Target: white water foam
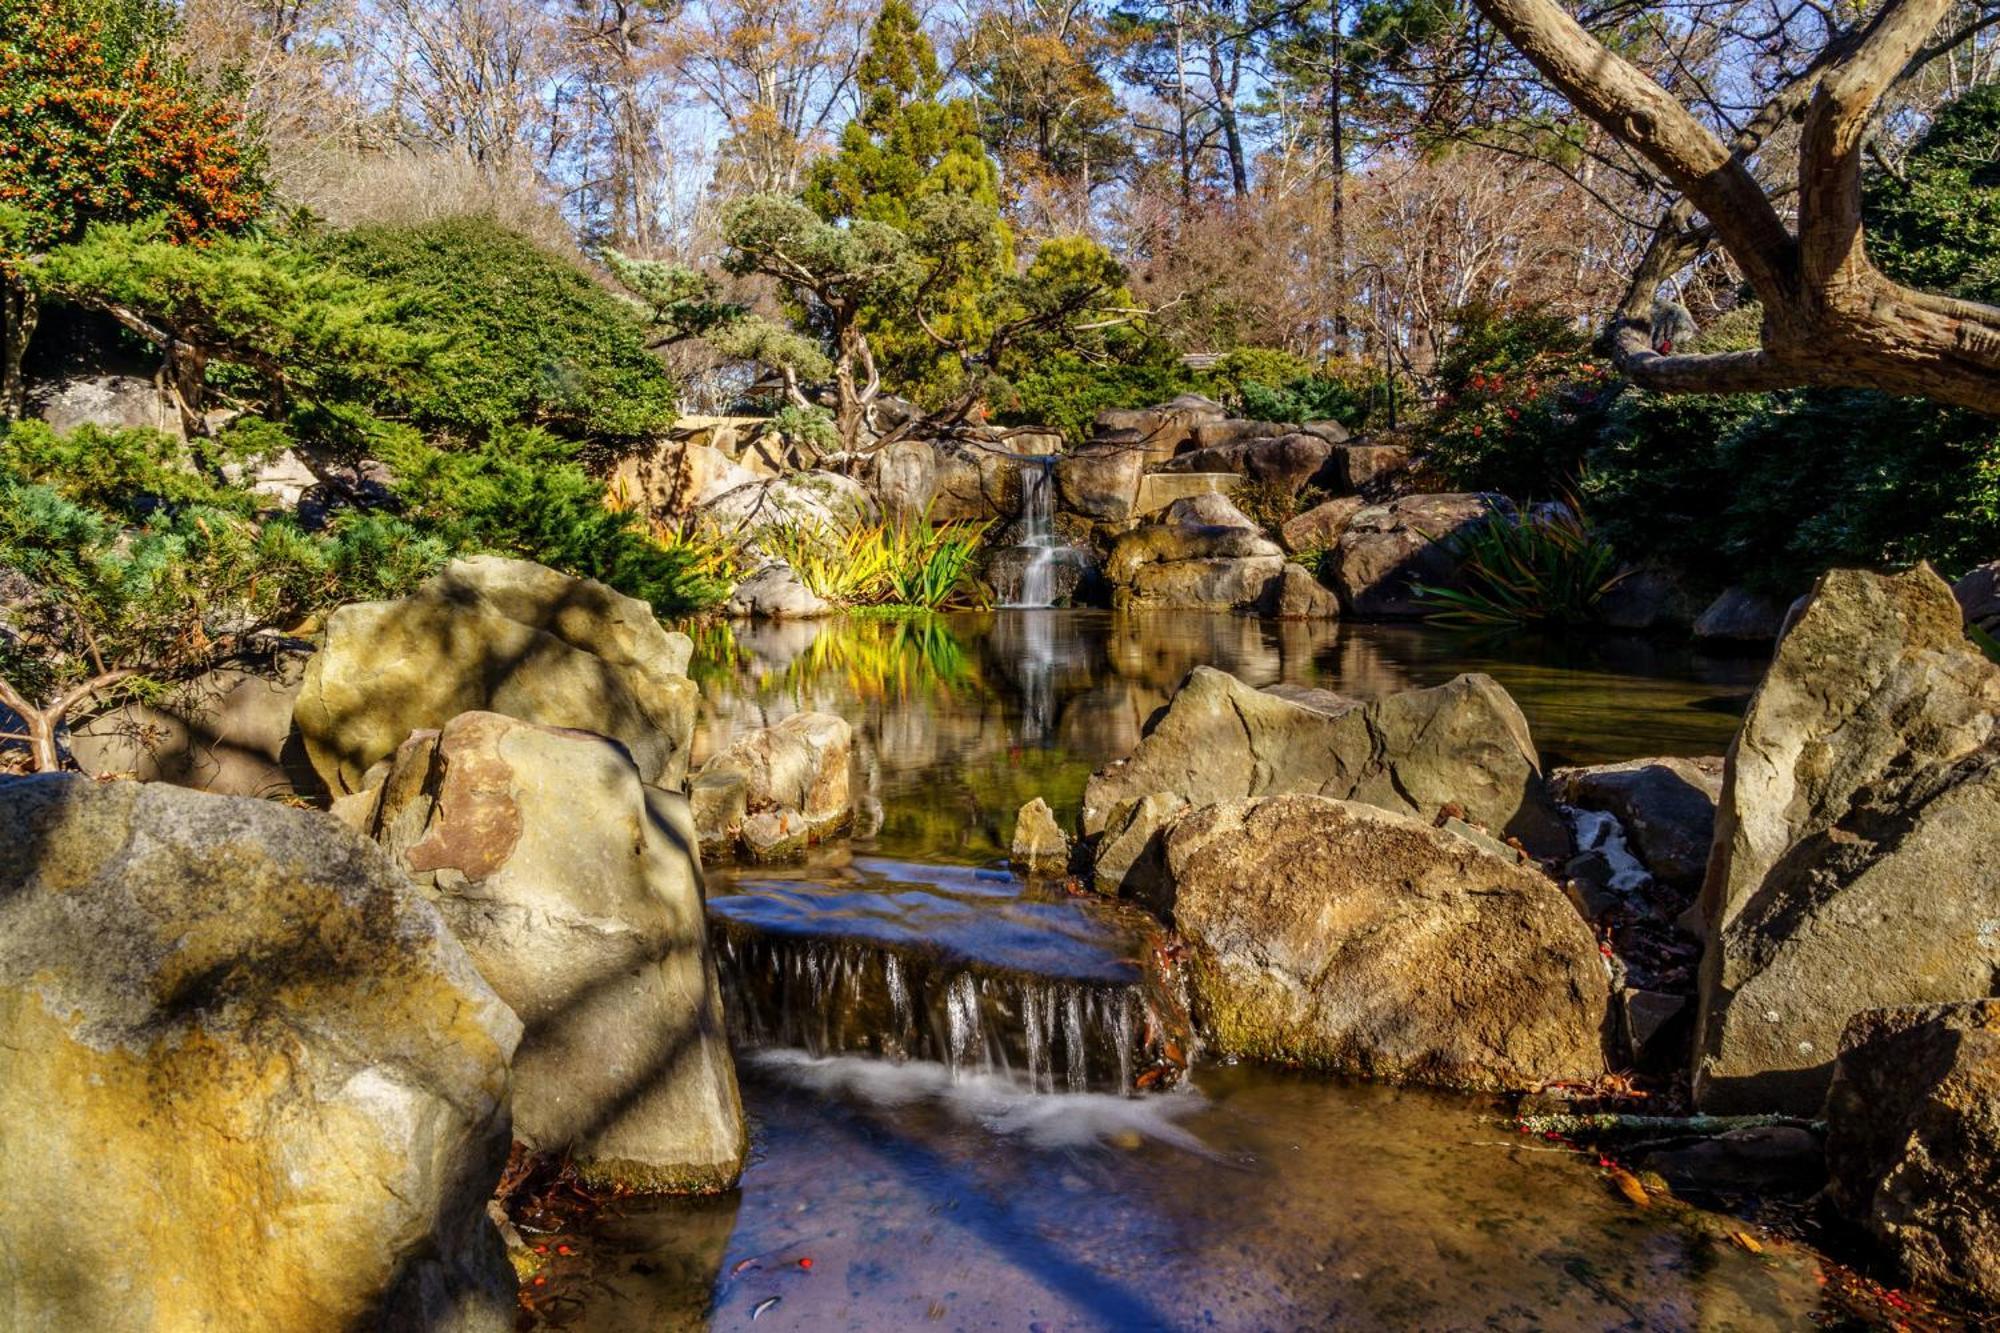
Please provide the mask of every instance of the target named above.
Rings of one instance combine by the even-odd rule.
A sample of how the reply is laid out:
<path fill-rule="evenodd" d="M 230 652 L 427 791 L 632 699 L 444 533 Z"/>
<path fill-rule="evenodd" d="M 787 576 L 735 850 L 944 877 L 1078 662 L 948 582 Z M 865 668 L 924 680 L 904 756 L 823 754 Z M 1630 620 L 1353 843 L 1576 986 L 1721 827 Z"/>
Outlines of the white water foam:
<path fill-rule="evenodd" d="M 1057 1094 L 1036 1092 L 1002 1073 L 957 1074 L 941 1063 L 926 1061 L 891 1061 L 859 1056 L 815 1056 L 801 1049 L 783 1048 L 750 1053 L 748 1061 L 800 1088 L 888 1109 L 931 1101 L 996 1135 L 1019 1138 L 1041 1148 L 1080 1148 L 1135 1135 L 1211 1160 L 1221 1159 L 1177 1121 L 1205 1106 L 1207 1100 L 1190 1088 L 1135 1096 L 1076 1092 Z"/>

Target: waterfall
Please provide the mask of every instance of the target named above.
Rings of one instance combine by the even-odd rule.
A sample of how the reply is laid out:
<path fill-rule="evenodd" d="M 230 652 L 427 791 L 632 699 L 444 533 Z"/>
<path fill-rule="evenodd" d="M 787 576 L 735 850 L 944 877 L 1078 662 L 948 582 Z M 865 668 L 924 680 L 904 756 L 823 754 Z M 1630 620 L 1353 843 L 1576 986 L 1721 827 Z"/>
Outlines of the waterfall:
<path fill-rule="evenodd" d="M 1015 547 L 1013 563 L 1018 570 L 1011 595 L 1003 595 L 1002 606 L 1026 609 L 1054 607 L 1057 596 L 1057 575 L 1062 566 L 1076 558 L 1075 549 L 1057 538 L 1054 529 L 1056 493 L 1055 474 L 1056 456 L 1025 456 L 1019 459 L 1022 495 L 1018 518 L 1020 539 Z"/>
<path fill-rule="evenodd" d="M 895 1060 L 926 1060 L 947 1066 L 956 1077 L 1005 1075 L 1033 1091 L 1049 1093 L 1130 1092 L 1170 1048 L 1178 1055 L 1188 1048 L 1179 998 L 1141 980 L 1121 984 L 1055 978 L 971 968 L 867 940 L 808 937 L 723 926 L 715 934 L 726 1011 L 735 1039 L 746 1048 L 796 1048 L 817 1056 L 857 1054 Z"/>

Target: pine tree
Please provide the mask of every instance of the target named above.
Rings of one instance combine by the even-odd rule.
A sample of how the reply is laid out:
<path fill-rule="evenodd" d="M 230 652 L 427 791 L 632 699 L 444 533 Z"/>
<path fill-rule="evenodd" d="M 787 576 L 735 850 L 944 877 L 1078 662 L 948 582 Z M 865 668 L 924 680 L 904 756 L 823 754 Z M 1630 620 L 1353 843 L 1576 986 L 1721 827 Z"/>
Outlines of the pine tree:
<path fill-rule="evenodd" d="M 832 223 L 875 222 L 908 235 L 926 272 L 918 285 L 919 310 L 872 305 L 861 313 L 860 326 L 888 385 L 930 403 L 950 397 L 964 371 L 950 345 L 984 341 L 988 318 L 982 299 L 1014 272 L 1014 237 L 1001 216 L 998 172 L 980 137 L 976 111 L 968 99 L 945 99 L 936 53 L 908 0 L 885 0 L 858 71 L 863 110 L 843 131 L 838 151 L 813 169 L 804 200 L 820 217 Z"/>

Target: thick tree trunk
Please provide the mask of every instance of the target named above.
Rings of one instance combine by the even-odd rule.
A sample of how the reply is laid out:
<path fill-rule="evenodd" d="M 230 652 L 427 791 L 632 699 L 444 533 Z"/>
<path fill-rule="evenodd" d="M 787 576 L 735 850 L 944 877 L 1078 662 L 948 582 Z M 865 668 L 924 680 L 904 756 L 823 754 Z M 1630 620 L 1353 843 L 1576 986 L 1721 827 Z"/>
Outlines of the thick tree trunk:
<path fill-rule="evenodd" d="M 1727 146 L 1657 83 L 1594 39 L 1554 0 L 1476 0 L 1479 8 L 1575 106 L 1651 163 L 1682 193 L 1682 204 L 1663 224 L 1610 331 L 1615 356 L 1634 382 L 1660 391 L 1716 393 L 1810 386 L 1871 388 L 1918 395 L 2000 416 L 2000 308 L 1909 289 L 1884 276 L 1867 258 L 1861 210 L 1861 159 L 1868 123 L 1883 95 L 1909 65 L 1950 6 L 1950 0 L 1886 0 L 1863 30 L 1844 38 L 1771 108 L 1774 122 L 1794 105 L 1803 104 L 1797 230 L 1788 227 L 1746 164 L 1752 141 Z M 1663 353 L 1652 348 L 1637 313 L 1675 268 L 1696 214 L 1748 278 L 1764 308 L 1761 348 L 1716 356 Z"/>

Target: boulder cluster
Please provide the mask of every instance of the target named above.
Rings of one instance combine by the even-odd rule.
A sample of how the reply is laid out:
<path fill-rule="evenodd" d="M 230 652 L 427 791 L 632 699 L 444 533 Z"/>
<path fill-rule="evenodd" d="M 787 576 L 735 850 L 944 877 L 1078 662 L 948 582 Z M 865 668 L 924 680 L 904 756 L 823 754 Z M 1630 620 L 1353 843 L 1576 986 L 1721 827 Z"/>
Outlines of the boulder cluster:
<path fill-rule="evenodd" d="M 14 851 L 0 866 L 0 1100 L 13 1115 L 0 1175 L 0 1325 L 23 1327 L 507 1330 L 515 1325 L 514 1270 L 489 1205 L 512 1150 L 565 1163 L 581 1184 L 615 1194 L 708 1193 L 733 1187 L 745 1163 L 746 1132 L 705 918 L 702 853 L 781 854 L 847 820 L 848 724 L 812 713 L 739 738 L 690 776 L 696 701 L 687 636 L 665 631 L 642 602 L 523 561 L 482 558 L 455 562 L 403 600 L 341 607 L 310 654 L 283 644 L 266 671 L 220 681 L 208 734 L 241 738 L 248 757 L 189 770 L 207 789 L 51 775 L 0 782 L 0 835 Z M 319 794 L 329 812 L 263 799 L 277 788 Z"/>
<path fill-rule="evenodd" d="M 1198 666 L 1127 757 L 1097 772 L 1085 790 L 1073 853 L 1043 808 L 1024 811 L 1016 856 L 1055 856 L 1084 886 L 1138 900 L 1160 915 L 1186 948 L 1199 1031 L 1209 1050 L 1392 1080 L 1520 1091 L 1589 1083 L 1614 1070 L 1684 1068 L 1698 1111 L 1792 1118 L 1789 1128 L 1746 1130 L 1684 1157 L 1677 1167 L 1823 1150 L 1830 1205 L 1879 1238 L 1909 1279 L 1978 1303 L 2000 1295 L 2000 725 L 2000 668 L 1972 641 L 1955 591 L 1923 566 L 1898 576 L 1834 570 L 1799 605 L 1726 757 L 1646 760 L 1544 774 L 1522 714 L 1498 684 L 1481 675 L 1361 701 L 1314 689 L 1254 687 Z"/>

